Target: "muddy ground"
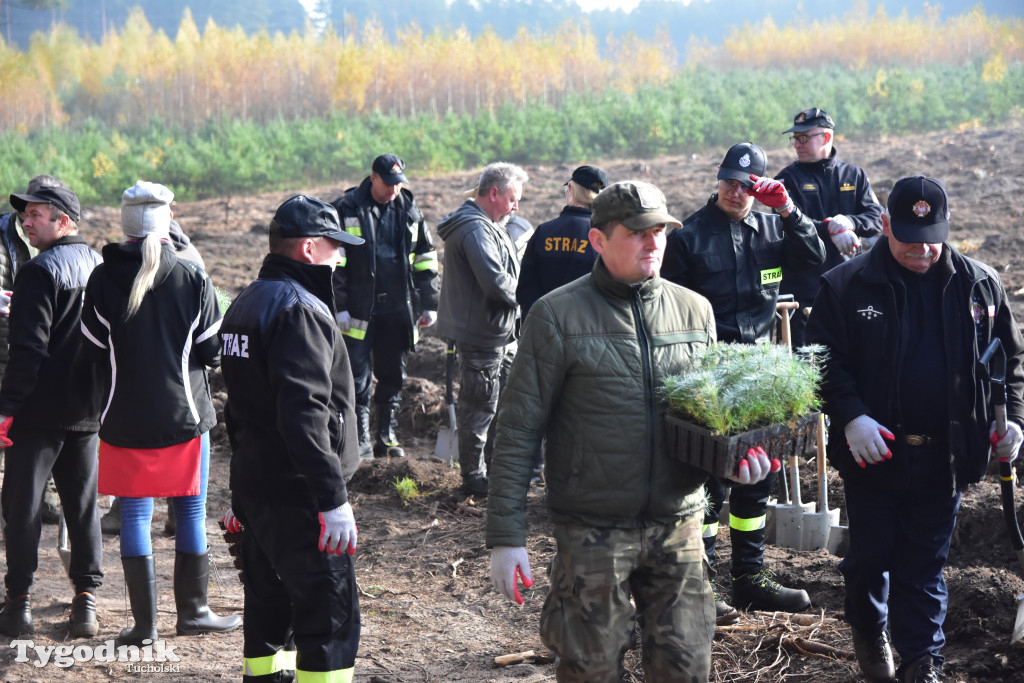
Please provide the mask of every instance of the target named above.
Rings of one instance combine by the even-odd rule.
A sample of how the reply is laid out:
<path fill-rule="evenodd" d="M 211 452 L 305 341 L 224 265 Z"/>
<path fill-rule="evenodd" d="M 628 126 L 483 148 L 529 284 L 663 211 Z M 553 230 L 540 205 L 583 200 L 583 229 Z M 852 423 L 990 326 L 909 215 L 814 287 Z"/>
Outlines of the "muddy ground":
<path fill-rule="evenodd" d="M 501 599 L 489 585 L 481 506 L 466 502 L 458 492 L 459 472 L 432 457 L 437 430 L 443 423 L 443 343 L 428 334 L 411 360 L 401 422 L 403 442 L 411 458 L 366 463 L 351 482 L 351 497 L 361 533 L 356 561 L 364 631 L 355 674 L 356 681 L 554 681 L 554 666 L 543 658 L 498 669 L 494 657 L 529 650 L 546 653 L 537 633 L 538 615 L 548 585 L 543 569 L 553 552 L 539 486 L 530 492 L 530 555 L 537 579 L 521 609 Z M 865 168 L 882 199 L 899 177 L 921 173 L 942 178 L 950 192 L 953 243 L 1000 271 L 1019 320 L 1024 320 L 1024 244 L 1020 196 L 1024 165 L 1024 129 L 1016 128 L 938 133 L 903 138 L 839 141 L 840 156 Z M 956 683 L 1024 681 L 1024 650 L 1008 645 L 1019 595 L 1024 585 L 1001 518 L 998 483 L 992 478 L 966 494 L 946 574 L 951 594 L 947 627 L 947 676 Z M 814 608 L 798 620 L 767 614 L 745 614 L 738 625 L 718 629 L 712 681 L 800 681 L 834 683 L 861 680 L 852 655 L 849 629 L 841 619 L 843 585 L 836 558 L 825 551 L 799 552 L 770 546 L 765 554 L 783 583 L 809 590 Z M 162 507 L 153 525 L 158 568 L 159 627 L 181 661 L 128 666 L 123 663 L 78 663 L 70 670 L 15 661 L 16 651 L 0 636 L 0 681 L 121 680 L 154 675 L 159 680 L 239 680 L 242 633 L 188 638 L 174 636 L 174 605 L 171 590 L 174 539 L 163 535 Z M 276 207 L 293 191 L 247 197 L 228 197 L 174 205 L 175 216 L 205 257 L 214 283 L 234 295 L 254 277 L 266 248 L 266 226 Z M 66 621 L 72 596 L 55 549 L 56 527 L 45 526 L 34 596 L 37 646 L 98 643 L 113 638 L 128 621 L 117 537 L 105 537 L 105 585 L 99 598 L 100 636 L 90 643 L 68 640 Z M 664 189 L 674 214 L 681 219 L 703 205 L 712 190 L 721 152 L 655 159 L 579 160 L 603 166 L 613 180 L 640 176 Z M 227 506 L 227 445 L 222 425 L 214 430 L 208 527 L 219 576 L 211 590 L 211 604 L 222 613 L 241 613 L 242 591 L 215 522 Z M 562 205 L 561 187 L 575 163 L 561 167 L 526 166 L 531 176 L 519 213 L 536 224 L 556 216 Z M 413 190 L 431 225 L 461 202 L 461 192 L 477 182 L 473 172 L 424 179 L 408 168 Z M 81 232 L 97 246 L 119 236 L 117 208 L 86 207 Z M 421 496 L 407 504 L 398 497 L 393 483 L 404 476 L 416 480 Z M 769 149 L 770 168 L 776 171 L 795 157 L 780 143 Z M 330 200 L 359 177 L 333 187 L 297 189 Z M 805 498 L 816 499 L 812 460 L 802 469 Z M 629 681 L 643 681 L 635 651 L 628 654 Z M 841 486 L 833 472 L 829 480 L 832 506 L 842 504 Z M 218 375 L 214 375 L 218 408 L 224 403 Z M 728 542 L 723 543 L 723 566 L 728 566 Z"/>

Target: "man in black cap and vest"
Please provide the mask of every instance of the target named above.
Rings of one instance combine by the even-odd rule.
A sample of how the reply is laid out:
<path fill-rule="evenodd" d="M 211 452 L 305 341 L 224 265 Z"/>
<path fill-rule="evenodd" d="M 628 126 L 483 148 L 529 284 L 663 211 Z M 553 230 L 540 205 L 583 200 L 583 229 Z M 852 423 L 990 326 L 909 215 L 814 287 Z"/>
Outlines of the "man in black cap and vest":
<path fill-rule="evenodd" d="M 718 170 L 718 191 L 712 195 L 705 206 L 683 221 L 682 227 L 669 234 L 661 275 L 666 279 L 699 292 L 711 301 L 719 341 L 753 344 L 769 342 L 774 328 L 776 306 L 783 269 L 818 266 L 824 261 L 824 247 L 809 219 L 795 206 L 781 182 L 765 176 L 766 158 L 762 148 L 748 141 L 730 147 Z M 810 605 L 806 591 L 785 588 L 763 564 L 767 503 L 775 478 L 773 474 L 754 486 L 731 486 L 729 518 L 732 544 L 732 582 L 734 605 L 769 611 L 801 611 Z M 720 511 L 726 494 L 725 483 L 710 477 L 706 486 L 711 501 L 705 516 L 704 537 L 708 560 L 713 563 Z M 736 617 L 735 612 L 723 599 L 716 584 L 716 606 L 721 623 Z M 764 213 L 752 210 L 755 198 L 776 213 Z"/>
<path fill-rule="evenodd" d="M 222 520 L 230 533 L 245 528 L 242 543 L 244 575 L 244 681 L 273 680 L 351 681 L 360 634 L 360 616 L 353 560 L 358 532 L 345 483 L 359 466 L 352 379 L 347 351 L 336 322 L 331 279 L 342 245 L 359 246 L 363 240 L 343 230 L 334 207 L 315 198 L 297 194 L 280 205 L 270 224 L 269 250 L 256 280 L 243 290 L 228 309 L 221 327 L 223 376 L 226 384 L 225 422 L 232 449 L 230 476 L 232 509 Z"/>
<path fill-rule="evenodd" d="M 41 524 L 41 495 L 51 470 L 68 526 L 71 545 L 69 576 L 75 589 L 70 618 L 70 637 L 93 637 L 97 632 L 95 593 L 102 582 L 102 544 L 97 507 L 97 446 L 103 382 L 94 365 L 81 359 L 82 336 L 80 325 L 84 293 L 91 272 L 102 260 L 77 233 L 81 210 L 77 195 L 64 185 L 37 186 L 31 194 L 9 196 L 12 207 L 22 215 L 23 227 L 31 246 L 41 252 L 22 266 L 15 279 L 9 323 L 9 358 L 0 387 L 0 447 L 6 448 L 6 470 L 1 498 L 6 521 L 7 601 L 0 615 L 0 633 L 13 638 L 34 631 L 29 592 L 37 566 Z"/>
<path fill-rule="evenodd" d="M 597 255 L 589 241 L 591 206 L 596 195 L 610 183 L 604 171 L 594 166 L 579 166 L 564 185 L 566 204 L 558 217 L 538 226 L 528 243 L 522 261 L 516 297 L 525 316 L 535 301 L 545 294 L 580 277 L 590 273 Z"/>
<path fill-rule="evenodd" d="M 794 202 L 813 223 L 826 249 L 826 261 L 817 267 L 792 269 L 784 267 L 780 293 L 793 295 L 800 307 L 791 320 L 791 336 L 794 348 L 803 346 L 806 315 L 813 301 L 822 274 L 857 253 L 865 241 L 865 248 L 881 235 L 881 207 L 863 170 L 857 166 L 841 161 L 834 146 L 834 121 L 828 113 L 817 107 L 796 114 L 792 127 L 783 133 L 793 133 L 790 139 L 799 159 L 783 169 L 776 177 L 783 183 Z"/>
<path fill-rule="evenodd" d="M 383 154 L 374 160 L 370 176 L 333 203 L 346 232 L 363 239 L 362 245 L 344 247 L 344 255 L 333 277 L 338 323 L 345 337 L 354 376 L 360 452 L 362 459 L 370 458 L 370 400 L 373 375 L 377 381 L 374 397 L 376 427 L 372 450 L 373 457 L 404 457 L 395 432 L 408 355 L 417 342 L 419 329 L 433 325 L 436 320 L 439 284 L 437 257 L 426 222 L 410 190 L 405 187 L 404 162 L 394 154 Z"/>
<path fill-rule="evenodd" d="M 856 655 L 863 673 L 873 680 L 891 680 L 896 673 L 901 683 L 936 683 L 940 680 L 948 593 L 942 574 L 963 490 L 984 476 L 990 455 L 1010 463 L 1018 455 L 1024 421 L 1024 343 L 995 270 L 961 254 L 949 244 L 949 208 L 945 189 L 938 180 L 916 175 L 895 182 L 882 221 L 883 238 L 866 254 L 826 272 L 807 324 L 807 341 L 827 345 L 822 396 L 831 421 L 828 458 L 844 480 L 851 546 L 840 566 L 846 585 L 845 616 L 851 625 Z M 989 382 L 975 370 L 980 355 L 994 339 L 1000 339 L 1006 355 L 1007 430 L 996 434 Z M 895 672 L 892 645 L 903 663 Z"/>

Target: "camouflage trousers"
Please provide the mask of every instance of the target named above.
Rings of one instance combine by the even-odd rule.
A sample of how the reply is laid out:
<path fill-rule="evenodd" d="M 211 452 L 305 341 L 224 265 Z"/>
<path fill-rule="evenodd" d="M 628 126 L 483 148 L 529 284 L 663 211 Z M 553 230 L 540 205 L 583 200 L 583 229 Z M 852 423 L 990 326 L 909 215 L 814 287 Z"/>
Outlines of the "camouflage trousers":
<path fill-rule="evenodd" d="M 674 524 L 631 530 L 598 528 L 560 524 L 554 526 L 557 551 L 549 567 L 550 590 L 540 617 L 540 638 L 557 656 L 556 674 L 559 681 L 620 682 L 625 672 L 623 657 L 632 642 L 635 622 L 641 629 L 643 667 L 646 681 L 705 682 L 710 676 L 711 648 L 715 625 L 714 598 L 704 565 L 701 513 L 694 513 Z"/>

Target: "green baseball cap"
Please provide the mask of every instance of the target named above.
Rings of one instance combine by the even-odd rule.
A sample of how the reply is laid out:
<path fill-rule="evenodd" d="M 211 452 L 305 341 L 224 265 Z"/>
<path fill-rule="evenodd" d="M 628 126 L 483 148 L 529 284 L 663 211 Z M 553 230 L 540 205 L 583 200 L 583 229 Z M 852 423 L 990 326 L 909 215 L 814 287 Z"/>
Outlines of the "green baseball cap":
<path fill-rule="evenodd" d="M 661 224 L 680 227 L 682 223 L 668 213 L 665 196 L 657 187 L 645 182 L 632 180 L 617 182 L 607 187 L 595 197 L 592 206 L 591 226 L 595 227 L 611 222 L 619 222 L 632 231 L 642 231 Z"/>

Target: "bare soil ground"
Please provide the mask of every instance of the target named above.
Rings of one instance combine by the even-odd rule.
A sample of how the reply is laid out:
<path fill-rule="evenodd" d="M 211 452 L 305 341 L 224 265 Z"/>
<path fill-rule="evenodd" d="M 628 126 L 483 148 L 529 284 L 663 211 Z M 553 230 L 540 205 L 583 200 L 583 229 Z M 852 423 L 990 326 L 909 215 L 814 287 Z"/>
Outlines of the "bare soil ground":
<path fill-rule="evenodd" d="M 363 635 L 355 672 L 357 681 L 554 681 L 553 665 L 543 660 L 496 668 L 494 657 L 527 650 L 546 652 L 537 634 L 538 614 L 548 587 L 544 569 L 553 552 L 540 487 L 531 490 L 529 551 L 537 579 L 521 609 L 501 599 L 489 585 L 481 506 L 458 495 L 459 473 L 431 456 L 437 431 L 443 424 L 443 342 L 427 335 L 411 359 L 400 427 L 409 459 L 367 462 L 356 474 L 349 488 L 361 532 L 356 564 L 363 618 Z M 866 168 L 882 200 L 898 177 L 920 173 L 942 178 L 951 194 L 952 242 L 1000 271 L 1019 320 L 1024 320 L 1024 248 L 1020 178 L 1024 176 L 1024 129 L 1014 127 L 838 143 L 841 156 Z M 1024 585 L 1001 518 L 998 483 L 993 477 L 966 494 L 946 573 L 951 595 L 947 623 L 947 677 L 956 683 L 1024 681 L 1024 650 L 1008 645 L 1019 595 Z M 852 653 L 849 629 L 842 620 L 843 581 L 834 558 L 825 551 L 801 552 L 769 546 L 767 560 L 784 583 L 809 590 L 814 608 L 801 618 L 750 612 L 735 626 L 720 628 L 715 643 L 713 681 L 800 681 L 834 683 L 861 680 Z M 169 681 L 239 680 L 242 633 L 188 638 L 175 636 L 172 589 L 173 539 L 162 535 L 163 515 L 154 520 L 161 632 L 180 659 L 162 672 L 140 673 L 121 663 L 79 663 L 69 670 L 14 661 L 16 653 L 0 636 L 0 681 L 126 680 L 150 674 Z M 277 205 L 294 192 L 278 192 L 248 197 L 229 197 L 175 205 L 175 215 L 204 256 L 214 282 L 234 295 L 254 278 L 266 248 L 266 227 Z M 662 188 L 676 217 L 682 218 L 703 205 L 712 190 L 720 152 L 668 158 L 586 161 L 600 164 L 614 180 L 640 176 Z M 72 595 L 55 549 L 56 527 L 46 526 L 34 592 L 37 647 L 85 643 L 68 640 L 66 622 Z M 241 613 L 243 595 L 216 522 L 226 507 L 228 449 L 222 425 L 213 432 L 208 531 L 220 575 L 211 588 L 211 604 L 220 612 Z M 126 623 L 126 604 L 116 536 L 104 538 L 106 582 L 99 600 L 100 636 L 89 645 L 113 638 Z M 531 175 L 520 213 L 535 224 L 556 216 L 562 205 L 561 187 L 572 167 L 527 166 Z M 423 179 L 410 172 L 414 192 L 432 225 L 461 202 L 461 191 L 475 184 L 473 172 Z M 117 208 L 87 207 L 81 232 L 97 246 L 120 236 Z M 392 484 L 403 476 L 417 481 L 421 496 L 407 505 L 400 500 Z M 777 170 L 794 157 L 781 147 L 769 150 L 770 169 Z M 816 499 L 812 460 L 802 476 L 805 498 Z M 335 187 L 298 189 L 328 199 L 362 178 Z M 643 681 L 636 650 L 627 654 L 630 681 Z M 829 480 L 832 507 L 843 504 L 839 479 L 832 473 Z M 216 404 L 223 406 L 223 390 L 215 373 Z M 723 542 L 722 564 L 728 566 L 728 542 Z"/>

